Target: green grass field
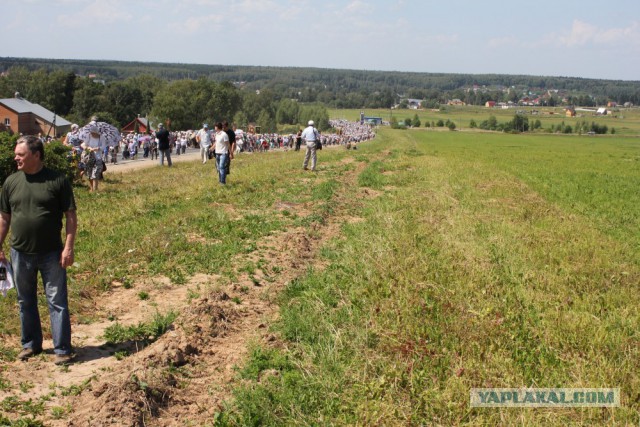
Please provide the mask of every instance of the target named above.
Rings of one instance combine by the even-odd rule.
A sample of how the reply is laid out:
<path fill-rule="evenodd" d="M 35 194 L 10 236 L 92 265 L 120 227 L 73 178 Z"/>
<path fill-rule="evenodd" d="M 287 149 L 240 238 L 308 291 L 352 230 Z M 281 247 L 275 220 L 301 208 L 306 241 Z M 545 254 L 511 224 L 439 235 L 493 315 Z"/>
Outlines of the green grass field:
<path fill-rule="evenodd" d="M 640 108 L 627 109 L 621 108 L 613 110 L 613 114 L 605 116 L 596 116 L 588 112 L 578 111 L 578 117 L 566 117 L 564 107 L 522 107 L 507 109 L 478 107 L 480 106 L 444 106 L 441 110 L 377 109 L 363 110 L 367 116 L 380 117 L 386 121 L 390 121 L 393 116 L 399 121 L 415 118 L 416 113 L 421 121 L 421 127 L 425 127 L 426 123 L 435 124 L 439 119 L 453 121 L 456 125 L 458 130 L 469 130 L 471 119 L 478 124 L 494 115 L 499 123 L 504 123 L 512 120 L 517 111 L 523 111 L 531 124 L 536 120 L 540 120 L 543 131 L 553 126 L 559 126 L 562 122 L 575 129 L 577 122 L 585 121 L 589 123 L 594 122 L 601 126 L 606 125 L 610 132 L 613 127 L 616 135 L 629 136 L 640 136 Z M 338 117 L 353 120 L 360 120 L 360 110 L 330 110 L 330 117 Z"/>
<path fill-rule="evenodd" d="M 626 139 L 383 130 L 375 142 L 363 145 L 355 158 L 367 163 L 357 182 L 382 194 L 366 202 L 358 212 L 366 221 L 343 225 L 342 236 L 322 251 L 330 266 L 291 283 L 281 299 L 281 319 L 275 329 L 286 342 L 286 351 L 257 347 L 241 373 L 249 385 L 237 390 L 237 399 L 228 415 L 230 424 L 277 425 L 434 425 L 571 425 L 634 424 L 638 422 L 639 359 L 638 334 L 639 323 L 637 286 L 640 276 L 640 251 L 638 187 L 640 180 L 640 142 Z M 472 387 L 621 387 L 623 406 L 616 409 L 470 409 L 469 392 Z M 258 382 L 260 371 L 276 368 L 282 375 Z"/>
<path fill-rule="evenodd" d="M 277 299 L 281 313 L 271 331 L 278 339 L 279 346 L 253 345 L 250 358 L 238 370 L 239 381 L 233 398 L 215 423 L 222 425 L 636 425 L 640 417 L 640 321 L 638 285 L 640 278 L 640 140 L 620 135 L 603 137 L 434 131 L 423 129 L 398 131 L 382 128 L 375 141 L 360 144 L 358 150 L 333 149 L 320 151 L 319 172 L 312 176 L 301 171 L 301 154 L 286 152 L 239 156 L 226 189 L 216 185 L 212 170 L 194 162 L 109 177 L 96 196 L 76 189 L 80 227 L 77 242 L 77 266 L 71 269 L 71 304 L 75 322 L 95 322 L 93 305 L 115 280 L 132 283 L 138 277 L 165 275 L 178 284 L 197 272 L 215 273 L 232 282 L 242 267 L 227 264 L 231 257 L 252 252 L 261 238 L 294 227 L 313 227 L 331 221 L 341 222 L 340 233 L 320 250 L 322 268 L 313 269 L 289 283 Z M 475 387 L 621 387 L 622 407 L 612 409 L 474 409 L 469 406 L 469 390 Z M 4 337 L 19 334 L 14 297 L 0 299 L 0 332 Z M 304 215 L 276 208 L 281 201 L 310 207 Z M 11 351 L 0 344 L 0 359 L 12 359 Z"/>

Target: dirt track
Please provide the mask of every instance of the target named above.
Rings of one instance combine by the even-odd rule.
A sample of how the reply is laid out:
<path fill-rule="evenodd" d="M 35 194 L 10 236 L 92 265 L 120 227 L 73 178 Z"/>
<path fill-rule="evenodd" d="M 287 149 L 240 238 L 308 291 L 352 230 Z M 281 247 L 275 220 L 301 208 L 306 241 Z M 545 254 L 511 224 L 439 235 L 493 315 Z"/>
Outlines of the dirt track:
<path fill-rule="evenodd" d="M 124 160 L 118 159 L 118 164 L 107 164 L 108 169 L 107 173 L 112 172 L 124 172 L 157 166 L 160 167 L 158 159 L 151 160 L 150 158 L 143 158 L 140 154 L 136 160 Z M 178 155 L 172 154 L 171 156 L 172 162 L 176 163 L 178 162 L 195 161 L 200 158 L 200 153 L 199 149 L 193 148 L 188 148 L 185 154 Z M 166 158 L 164 167 L 167 167 Z"/>

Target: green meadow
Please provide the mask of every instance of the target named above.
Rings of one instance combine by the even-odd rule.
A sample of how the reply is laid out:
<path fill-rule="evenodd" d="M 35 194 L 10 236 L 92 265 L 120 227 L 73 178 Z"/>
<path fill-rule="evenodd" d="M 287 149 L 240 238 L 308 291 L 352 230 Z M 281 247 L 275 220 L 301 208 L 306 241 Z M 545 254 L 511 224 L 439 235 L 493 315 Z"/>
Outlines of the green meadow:
<path fill-rule="evenodd" d="M 590 112 L 577 110 L 576 117 L 566 117 L 564 107 L 521 107 L 505 109 L 499 108 L 488 108 L 477 106 L 443 106 L 438 110 L 382 109 L 369 109 L 363 110 L 366 116 L 379 117 L 386 121 L 390 121 L 392 117 L 400 121 L 407 119 L 413 119 L 416 114 L 420 120 L 422 128 L 426 127 L 427 121 L 431 125 L 437 124 L 438 120 L 455 122 L 457 130 L 469 130 L 472 119 L 478 124 L 492 116 L 500 123 L 510 122 L 518 111 L 528 118 L 531 125 L 538 119 L 542 128 L 536 132 L 542 133 L 553 126 L 557 127 L 563 123 L 575 129 L 578 122 L 596 123 L 601 126 L 606 125 L 610 133 L 613 128 L 616 136 L 638 136 L 640 132 L 640 108 L 618 108 L 610 109 L 612 114 L 604 116 L 598 116 Z M 342 117 L 351 120 L 360 120 L 360 110 L 330 110 L 330 117 Z"/>
<path fill-rule="evenodd" d="M 285 350 L 256 346 L 248 363 L 239 370 L 247 385 L 238 389 L 225 419 L 232 425 L 534 425 L 637 424 L 640 377 L 638 286 L 640 275 L 640 199 L 640 143 L 637 139 L 386 130 L 372 143 L 362 144 L 358 152 L 322 156 L 322 162 L 337 166 L 334 159 L 350 156 L 366 165 L 358 174 L 357 186 L 379 192 L 376 198 L 355 202 L 361 221 L 343 224 L 341 236 L 321 250 L 329 266 L 292 282 L 280 297 L 281 317 L 274 329 L 286 343 Z M 613 409 L 470 409 L 469 390 L 475 387 L 621 387 L 623 406 Z M 282 374 L 260 381 L 260 372 L 275 369 Z"/>
<path fill-rule="evenodd" d="M 270 328 L 279 345 L 250 343 L 250 357 L 236 370 L 239 379 L 225 410 L 216 416 L 215 425 L 610 425 L 638 424 L 640 404 L 640 295 L 640 139 L 622 134 L 599 136 L 500 133 L 381 128 L 375 141 L 360 143 L 357 150 L 336 148 L 320 151 L 318 174 L 301 171 L 301 153 L 281 152 L 238 156 L 226 189 L 218 186 L 212 170 L 196 162 L 109 176 L 97 195 L 78 188 L 79 224 L 76 266 L 70 270 L 70 299 L 75 322 L 97 322 L 95 306 L 115 282 L 132 283 L 142 277 L 166 276 L 179 285 L 196 273 L 216 274 L 230 284 L 249 266 L 229 264 L 229 259 L 256 251 L 260 239 L 297 227 L 321 234 L 329 223 L 337 223 L 340 231 L 319 249 L 316 262 L 302 275 L 288 282 L 275 298 L 280 314 Z M 565 409 L 469 408 L 470 388 L 509 387 L 622 388 L 622 407 Z M 0 300 L 0 335 L 16 338 L 19 332 L 14 293 Z M 0 343 L 0 359 L 11 360 L 14 350 Z M 283 267 L 263 261 L 262 269 L 276 275 Z M 357 116 L 359 112 L 332 112 L 332 117 Z M 447 112 L 422 112 L 426 118 Z M 463 124 L 471 112 L 459 112 Z"/>

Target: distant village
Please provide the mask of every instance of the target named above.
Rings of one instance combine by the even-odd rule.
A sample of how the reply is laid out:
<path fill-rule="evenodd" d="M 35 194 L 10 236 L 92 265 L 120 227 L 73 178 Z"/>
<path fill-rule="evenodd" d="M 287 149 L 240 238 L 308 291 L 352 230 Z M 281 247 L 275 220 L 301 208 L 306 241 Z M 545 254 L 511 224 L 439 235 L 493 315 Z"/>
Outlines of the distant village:
<path fill-rule="evenodd" d="M 525 94 L 517 100 L 504 101 L 486 100 L 483 105 L 487 108 L 495 108 L 508 109 L 522 107 L 565 106 L 565 113 L 567 117 L 574 117 L 581 114 L 604 115 L 612 114 L 613 110 L 621 108 L 631 108 L 635 105 L 631 102 L 625 102 L 622 106 L 613 101 L 607 101 L 606 105 L 597 107 L 577 107 L 572 104 L 572 100 L 568 91 L 552 90 L 545 90 L 540 94 L 524 89 Z M 516 87 L 488 89 L 484 86 L 475 85 L 465 90 L 466 94 L 488 93 L 492 94 L 501 93 L 505 96 L 517 91 Z M 424 108 L 425 100 L 400 97 L 401 101 L 394 108 L 405 108 L 417 110 Z M 468 103 L 458 98 L 446 99 L 446 105 L 455 106 L 464 106 Z"/>

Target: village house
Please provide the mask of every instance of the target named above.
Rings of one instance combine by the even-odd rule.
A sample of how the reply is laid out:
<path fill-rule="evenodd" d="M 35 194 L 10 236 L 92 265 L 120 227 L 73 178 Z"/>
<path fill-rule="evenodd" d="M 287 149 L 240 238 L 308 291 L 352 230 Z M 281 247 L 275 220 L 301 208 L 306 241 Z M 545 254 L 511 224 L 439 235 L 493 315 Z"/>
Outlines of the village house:
<path fill-rule="evenodd" d="M 135 132 L 144 134 L 150 132 L 151 130 L 149 126 L 149 122 L 147 118 L 138 117 L 123 127 L 121 130 L 122 133 L 130 133 Z"/>
<path fill-rule="evenodd" d="M 411 109 L 417 109 L 421 108 L 421 106 L 422 100 L 418 99 L 412 99 L 410 98 L 406 101 L 408 101 L 408 108 Z"/>
<path fill-rule="evenodd" d="M 488 101 L 485 103 L 485 107 L 488 108 L 492 108 L 496 106 L 496 102 L 494 101 Z"/>
<path fill-rule="evenodd" d="M 21 97 L 17 91 L 14 98 L 0 99 L 0 130 L 26 135 L 37 135 L 50 136 L 56 138 L 60 137 L 68 132 L 71 126 L 70 122 L 41 106 L 30 102 Z"/>

